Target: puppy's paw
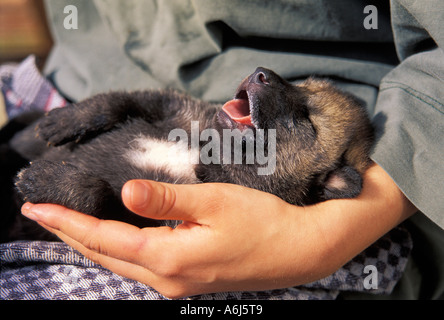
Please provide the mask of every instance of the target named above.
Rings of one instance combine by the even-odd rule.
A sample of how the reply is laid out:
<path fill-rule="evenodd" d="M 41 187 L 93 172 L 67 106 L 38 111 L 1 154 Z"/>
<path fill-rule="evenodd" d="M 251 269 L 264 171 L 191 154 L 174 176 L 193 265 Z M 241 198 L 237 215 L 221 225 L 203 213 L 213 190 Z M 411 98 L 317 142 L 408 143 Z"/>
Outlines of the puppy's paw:
<path fill-rule="evenodd" d="M 38 203 L 51 203 L 58 204 L 77 211 L 100 217 L 107 217 L 116 212 L 120 213 L 123 211 L 120 199 L 109 183 L 95 176 L 85 172 L 80 171 L 77 167 L 71 164 L 63 162 L 55 162 L 44 160 L 38 160 L 32 162 L 28 167 L 20 171 L 15 182 L 16 187 L 23 200 L 27 202 Z"/>
<path fill-rule="evenodd" d="M 57 192 L 58 187 L 57 182 L 58 178 L 63 175 L 63 165 L 55 164 L 49 161 L 41 160 L 32 162 L 27 168 L 21 170 L 18 174 L 15 183 L 15 185 L 19 193 L 22 197 L 24 201 L 28 201 L 33 203 L 54 202 L 54 196 Z"/>
<path fill-rule="evenodd" d="M 44 116 L 38 124 L 37 123 L 36 130 L 37 135 L 50 144 L 55 146 L 64 144 L 68 142 L 79 140 L 83 136 L 85 131 L 82 127 L 82 123 L 76 120 L 73 108 L 69 106 L 66 107 L 54 109 Z"/>

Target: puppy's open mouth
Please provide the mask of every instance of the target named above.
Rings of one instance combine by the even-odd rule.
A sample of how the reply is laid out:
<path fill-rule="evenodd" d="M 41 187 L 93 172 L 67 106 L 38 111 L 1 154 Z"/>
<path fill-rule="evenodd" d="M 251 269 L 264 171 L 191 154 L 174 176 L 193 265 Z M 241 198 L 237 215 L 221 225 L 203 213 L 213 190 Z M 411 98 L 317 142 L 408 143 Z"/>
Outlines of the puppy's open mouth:
<path fill-rule="evenodd" d="M 251 99 L 249 99 L 249 94 L 246 87 L 246 84 L 242 84 L 235 95 L 234 99 L 230 100 L 223 105 L 221 113 L 222 117 L 226 119 L 223 122 L 233 129 L 237 128 L 242 131 L 245 129 L 253 129 L 257 128 L 255 120 L 252 113 L 254 107 L 251 102 Z"/>
<path fill-rule="evenodd" d="M 230 118 L 232 120 L 237 123 L 245 125 L 250 127 L 254 127 L 252 120 L 249 100 L 248 99 L 248 95 L 246 90 L 240 90 L 236 95 L 234 99 L 229 101 L 225 103 L 222 109 Z"/>

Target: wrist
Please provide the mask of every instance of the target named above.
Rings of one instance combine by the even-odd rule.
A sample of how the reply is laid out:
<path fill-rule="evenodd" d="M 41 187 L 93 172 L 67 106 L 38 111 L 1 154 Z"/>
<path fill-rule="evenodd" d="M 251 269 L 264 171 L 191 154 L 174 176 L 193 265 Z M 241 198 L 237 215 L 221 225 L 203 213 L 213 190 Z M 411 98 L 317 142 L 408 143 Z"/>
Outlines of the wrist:
<path fill-rule="evenodd" d="M 305 233 L 305 239 L 300 239 L 299 245 L 307 247 L 306 251 L 308 264 L 312 270 L 306 270 L 307 277 L 318 277 L 314 281 L 334 272 L 385 234 L 418 210 L 409 202 L 394 182 L 380 166 L 374 164 L 366 173 L 364 177 L 364 184 L 362 192 L 357 198 L 349 199 L 332 200 L 305 207 L 304 214 L 304 229 L 299 231 Z"/>

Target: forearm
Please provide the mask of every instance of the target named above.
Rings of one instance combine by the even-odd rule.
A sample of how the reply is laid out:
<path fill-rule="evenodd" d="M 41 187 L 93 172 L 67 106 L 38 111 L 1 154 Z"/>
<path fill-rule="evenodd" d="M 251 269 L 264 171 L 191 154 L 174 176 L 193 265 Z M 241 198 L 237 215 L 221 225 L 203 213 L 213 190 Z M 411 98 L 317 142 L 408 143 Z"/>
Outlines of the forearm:
<path fill-rule="evenodd" d="M 323 249 L 319 251 L 319 261 L 325 261 L 320 267 L 320 271 L 328 274 L 343 265 L 393 228 L 416 212 L 417 210 L 408 200 L 385 171 L 379 165 L 374 165 L 365 173 L 363 190 L 360 196 L 354 199 L 336 200 L 321 203 L 307 208 L 311 220 L 310 224 L 316 228 L 315 234 Z"/>

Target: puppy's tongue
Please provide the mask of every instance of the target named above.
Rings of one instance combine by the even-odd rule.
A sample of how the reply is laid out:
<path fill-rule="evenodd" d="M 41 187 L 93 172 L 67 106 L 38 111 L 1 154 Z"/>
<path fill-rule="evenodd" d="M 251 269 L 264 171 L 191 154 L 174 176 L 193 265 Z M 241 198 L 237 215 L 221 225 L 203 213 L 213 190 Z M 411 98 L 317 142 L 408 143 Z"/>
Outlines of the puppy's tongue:
<path fill-rule="evenodd" d="M 222 108 L 224 111 L 233 121 L 250 126 L 253 126 L 251 119 L 251 116 L 249 108 L 249 104 L 248 100 L 244 99 L 235 99 L 227 102 L 226 102 Z"/>

